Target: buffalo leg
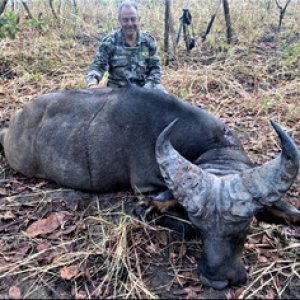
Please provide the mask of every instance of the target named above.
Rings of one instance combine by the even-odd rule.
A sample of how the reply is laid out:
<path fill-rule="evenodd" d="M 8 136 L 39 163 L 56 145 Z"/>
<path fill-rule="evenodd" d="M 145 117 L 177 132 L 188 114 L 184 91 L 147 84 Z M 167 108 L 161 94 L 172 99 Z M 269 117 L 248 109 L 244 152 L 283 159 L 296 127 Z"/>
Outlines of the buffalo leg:
<path fill-rule="evenodd" d="M 256 219 L 259 221 L 265 222 L 271 224 L 277 224 L 292 225 L 299 226 L 300 224 L 300 211 L 295 207 L 287 202 L 279 201 L 280 202 L 276 203 L 272 206 L 268 207 L 264 207 L 264 209 L 260 212 L 255 215 Z"/>
<path fill-rule="evenodd" d="M 163 212 L 158 208 L 147 203 L 139 203 L 137 207 L 133 210 L 133 214 L 140 219 L 146 222 L 152 222 L 157 225 L 170 229 L 181 235 L 185 238 L 192 238 L 196 237 L 196 231 L 189 220 L 188 215 L 186 211 L 182 206 L 177 203 L 167 210 Z"/>

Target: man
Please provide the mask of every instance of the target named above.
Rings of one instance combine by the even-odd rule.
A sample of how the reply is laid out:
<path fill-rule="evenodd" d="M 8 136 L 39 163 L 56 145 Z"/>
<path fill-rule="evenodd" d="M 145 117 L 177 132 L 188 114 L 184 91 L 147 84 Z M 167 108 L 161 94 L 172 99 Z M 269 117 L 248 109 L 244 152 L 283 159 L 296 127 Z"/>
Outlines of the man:
<path fill-rule="evenodd" d="M 136 3 L 132 1 L 123 1 L 118 8 L 118 20 L 121 28 L 108 36 L 104 37 L 93 61 L 89 68 L 87 76 L 87 83 L 90 88 L 97 88 L 105 72 L 109 73 L 107 85 L 110 87 L 116 88 L 125 86 L 129 83 L 135 84 L 147 88 L 152 88 L 161 90 L 166 92 L 160 83 L 162 73 L 160 59 L 157 52 L 157 46 L 155 38 L 150 33 L 141 32 L 139 27 L 140 19 L 139 11 Z"/>

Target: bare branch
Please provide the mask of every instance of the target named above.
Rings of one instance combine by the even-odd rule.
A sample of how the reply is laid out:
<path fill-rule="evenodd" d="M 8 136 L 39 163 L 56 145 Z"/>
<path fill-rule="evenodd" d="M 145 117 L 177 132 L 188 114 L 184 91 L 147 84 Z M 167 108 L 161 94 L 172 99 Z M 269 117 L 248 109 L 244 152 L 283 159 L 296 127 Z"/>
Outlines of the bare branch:
<path fill-rule="evenodd" d="M 278 31 L 280 31 L 282 24 L 283 19 L 285 15 L 287 7 L 291 1 L 292 0 L 287 0 L 287 1 L 284 7 L 282 9 L 282 7 L 278 0 L 275 0 L 276 4 L 280 11 L 280 15 L 278 27 Z"/>
<path fill-rule="evenodd" d="M 283 9 L 284 13 L 288 5 L 291 1 L 292 0 L 287 0 L 287 1 L 284 8 Z"/>
<path fill-rule="evenodd" d="M 278 1 L 279 0 L 275 0 L 277 7 L 281 10 L 282 10 L 282 6 L 281 5 Z"/>

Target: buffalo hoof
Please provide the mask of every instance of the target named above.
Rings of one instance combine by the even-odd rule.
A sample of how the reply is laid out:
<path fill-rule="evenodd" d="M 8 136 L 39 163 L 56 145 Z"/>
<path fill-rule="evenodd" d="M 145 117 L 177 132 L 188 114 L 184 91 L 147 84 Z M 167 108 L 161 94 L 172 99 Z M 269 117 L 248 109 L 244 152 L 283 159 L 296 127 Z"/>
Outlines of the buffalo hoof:
<path fill-rule="evenodd" d="M 141 203 L 137 203 L 137 204 L 133 210 L 133 215 L 140 220 L 144 222 L 148 222 L 152 220 L 157 217 L 156 210 L 153 206 L 150 206 L 146 204 Z"/>
<path fill-rule="evenodd" d="M 228 286 L 229 285 L 229 281 L 227 280 L 218 281 L 210 280 L 202 275 L 200 275 L 200 279 L 203 285 L 210 287 L 211 287 L 217 290 L 221 290 Z"/>

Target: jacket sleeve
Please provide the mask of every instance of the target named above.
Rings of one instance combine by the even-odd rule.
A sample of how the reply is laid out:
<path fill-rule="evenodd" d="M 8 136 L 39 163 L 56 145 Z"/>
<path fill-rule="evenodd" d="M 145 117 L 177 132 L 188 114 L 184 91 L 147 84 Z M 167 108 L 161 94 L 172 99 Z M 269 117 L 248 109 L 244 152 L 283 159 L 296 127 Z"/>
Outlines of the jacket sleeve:
<path fill-rule="evenodd" d="M 102 78 L 105 72 L 108 70 L 109 60 L 112 51 L 113 45 L 113 41 L 112 37 L 108 36 L 108 37 L 103 38 L 100 45 L 98 50 L 93 60 L 93 61 L 89 67 L 88 72 L 86 77 L 86 81 L 88 86 L 95 84 L 98 84 Z"/>
<path fill-rule="evenodd" d="M 154 84 L 159 84 L 161 79 L 162 73 L 162 71 L 160 59 L 157 48 L 157 44 L 155 38 L 151 35 L 149 33 L 149 71 L 150 69 L 149 75 L 145 78 L 146 83 L 149 82 L 156 83 Z"/>

